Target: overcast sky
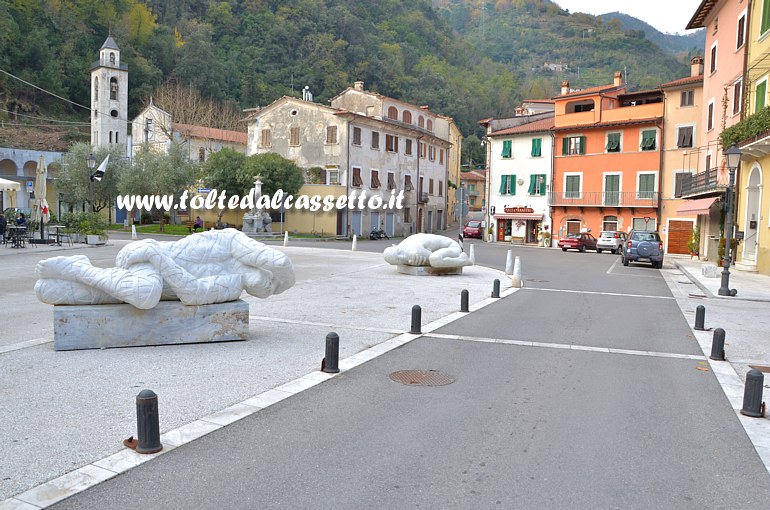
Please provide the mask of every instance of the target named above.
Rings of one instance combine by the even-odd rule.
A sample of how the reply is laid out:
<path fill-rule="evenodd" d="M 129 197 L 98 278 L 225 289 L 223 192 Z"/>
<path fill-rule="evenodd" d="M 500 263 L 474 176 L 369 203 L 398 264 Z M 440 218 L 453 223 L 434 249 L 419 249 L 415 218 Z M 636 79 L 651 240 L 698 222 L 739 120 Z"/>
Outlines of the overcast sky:
<path fill-rule="evenodd" d="M 687 33 L 686 26 L 701 3 L 701 0 L 554 0 L 557 4 L 571 12 L 582 12 L 597 15 L 618 11 L 632 16 L 642 20 L 664 33 Z"/>

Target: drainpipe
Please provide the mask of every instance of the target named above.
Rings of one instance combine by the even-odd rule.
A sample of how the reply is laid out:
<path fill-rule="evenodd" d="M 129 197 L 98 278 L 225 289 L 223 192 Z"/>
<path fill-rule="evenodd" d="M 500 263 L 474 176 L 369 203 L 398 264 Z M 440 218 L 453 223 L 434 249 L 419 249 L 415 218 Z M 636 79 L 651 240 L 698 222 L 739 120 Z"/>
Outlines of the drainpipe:
<path fill-rule="evenodd" d="M 656 222 L 657 227 L 656 230 L 660 229 L 662 201 L 662 187 L 664 165 L 665 143 L 665 122 L 661 120 L 659 125 L 661 132 L 660 138 L 661 140 L 659 154 L 659 161 L 658 196 L 656 212 L 657 217 Z M 664 117 L 665 119 L 666 103 L 666 97 L 664 93 Z M 666 245 L 668 245 L 668 233 L 666 236 Z"/>
<path fill-rule="evenodd" d="M 554 189 L 554 175 L 556 142 L 555 133 L 554 131 L 550 131 L 550 135 L 552 143 L 551 155 L 550 160 L 550 196 L 553 197 Z M 554 224 L 552 212 L 554 208 L 548 203 L 549 222 L 550 234 L 550 241 L 552 246 L 554 238 Z"/>
<path fill-rule="evenodd" d="M 348 117 L 346 125 L 346 166 L 347 170 L 346 187 L 346 195 L 350 197 L 350 187 L 352 176 L 352 169 L 350 163 L 350 141 L 351 121 Z M 345 229 L 346 237 L 350 237 L 350 205 L 347 204 L 345 215 Z"/>
<path fill-rule="evenodd" d="M 420 201 L 422 190 L 420 183 L 420 162 L 422 153 L 421 146 L 422 135 L 417 137 L 417 167 L 416 182 L 412 184 L 417 190 L 415 194 L 416 198 L 416 204 L 415 211 L 416 215 L 415 220 L 415 233 L 420 233 L 421 226 L 419 222 L 420 216 Z"/>

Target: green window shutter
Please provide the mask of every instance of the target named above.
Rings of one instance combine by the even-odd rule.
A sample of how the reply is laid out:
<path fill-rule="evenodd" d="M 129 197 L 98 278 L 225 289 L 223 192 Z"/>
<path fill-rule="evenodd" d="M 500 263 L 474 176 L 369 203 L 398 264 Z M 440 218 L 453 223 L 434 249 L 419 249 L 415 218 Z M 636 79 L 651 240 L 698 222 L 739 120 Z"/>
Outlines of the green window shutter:
<path fill-rule="evenodd" d="M 572 175 L 570 176 L 566 176 L 566 198 L 575 198 L 579 197 L 579 193 L 580 177 L 576 175 Z"/>
<path fill-rule="evenodd" d="M 545 195 L 546 191 L 546 175 L 544 174 L 540 174 L 539 177 L 541 178 L 540 183 L 540 195 Z"/>
<path fill-rule="evenodd" d="M 580 136 L 579 139 L 579 153 L 580 155 L 584 155 L 586 150 L 586 137 L 584 136 Z"/>
<path fill-rule="evenodd" d="M 618 152 L 620 144 L 620 133 L 610 133 L 607 137 L 607 144 L 606 148 L 608 152 Z"/>
<path fill-rule="evenodd" d="M 510 140 L 506 140 L 504 141 L 503 142 L 503 147 L 501 156 L 504 158 L 510 158 L 512 154 L 512 141 Z"/>
<path fill-rule="evenodd" d="M 541 157 L 542 138 L 533 138 L 532 141 L 532 145 L 531 156 L 534 157 Z"/>
<path fill-rule="evenodd" d="M 763 33 L 770 29 L 770 0 L 764 0 L 763 3 L 761 19 L 761 26 L 760 33 Z"/>
<path fill-rule="evenodd" d="M 756 88 L 755 109 L 755 113 L 759 112 L 760 110 L 764 108 L 765 104 L 766 92 L 767 83 L 766 81 L 759 84 Z"/>
<path fill-rule="evenodd" d="M 562 155 L 568 155 L 569 151 L 569 139 L 570 138 L 567 137 L 563 138 L 562 151 Z"/>
<path fill-rule="evenodd" d="M 510 195 L 515 195 L 516 193 L 516 176 L 514 175 L 509 175 L 509 191 Z"/>
<path fill-rule="evenodd" d="M 500 194 L 506 194 L 507 188 L 507 182 L 508 176 L 506 175 L 502 175 L 501 178 L 501 183 L 499 191 Z"/>
<path fill-rule="evenodd" d="M 641 146 L 642 150 L 655 150 L 656 140 L 656 130 L 646 130 L 642 132 L 642 142 Z"/>
<path fill-rule="evenodd" d="M 528 194 L 533 195 L 536 193 L 537 181 L 537 176 L 535 175 L 531 175 L 530 178 L 530 182 L 528 190 Z"/>

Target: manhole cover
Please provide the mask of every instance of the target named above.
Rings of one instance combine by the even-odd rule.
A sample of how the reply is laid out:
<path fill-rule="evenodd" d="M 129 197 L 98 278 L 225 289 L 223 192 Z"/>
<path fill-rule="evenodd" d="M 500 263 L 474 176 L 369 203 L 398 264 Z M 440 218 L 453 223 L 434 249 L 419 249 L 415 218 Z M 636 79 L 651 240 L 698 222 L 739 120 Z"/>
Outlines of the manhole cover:
<path fill-rule="evenodd" d="M 406 370 L 394 372 L 389 375 L 390 379 L 399 383 L 412 386 L 438 386 L 451 384 L 455 381 L 454 377 L 435 370 Z"/>

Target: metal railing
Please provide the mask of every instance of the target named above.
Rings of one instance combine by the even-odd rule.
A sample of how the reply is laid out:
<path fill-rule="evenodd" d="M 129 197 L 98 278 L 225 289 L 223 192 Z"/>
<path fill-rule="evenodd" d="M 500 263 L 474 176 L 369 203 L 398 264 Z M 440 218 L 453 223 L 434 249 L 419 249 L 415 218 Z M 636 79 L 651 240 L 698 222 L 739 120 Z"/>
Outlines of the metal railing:
<path fill-rule="evenodd" d="M 602 207 L 657 207 L 659 193 L 646 191 L 632 192 L 582 192 L 549 192 L 549 205 L 554 206 L 579 206 Z"/>
<path fill-rule="evenodd" d="M 692 175 L 685 174 L 682 178 L 681 193 L 682 197 L 692 196 L 712 192 L 723 192 L 727 187 L 727 182 L 720 183 L 719 175 L 719 169 L 715 167 L 699 173 Z"/>

